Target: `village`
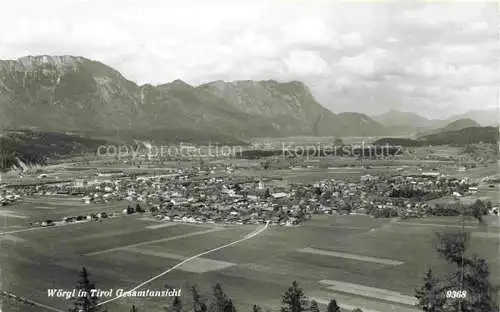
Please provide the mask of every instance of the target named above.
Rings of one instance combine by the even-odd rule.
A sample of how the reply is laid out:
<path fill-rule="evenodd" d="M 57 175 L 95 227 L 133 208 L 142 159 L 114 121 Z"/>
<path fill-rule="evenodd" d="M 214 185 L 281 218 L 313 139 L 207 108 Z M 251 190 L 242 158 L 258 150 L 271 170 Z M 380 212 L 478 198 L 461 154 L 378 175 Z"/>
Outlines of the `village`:
<path fill-rule="evenodd" d="M 191 223 L 230 224 L 263 224 L 268 221 L 273 225 L 296 226 L 317 214 L 368 215 L 377 218 L 399 217 L 404 218 L 422 218 L 429 215 L 455 216 L 461 213 L 453 201 L 449 205 L 432 204 L 434 200 L 447 197 L 456 198 L 476 194 L 478 182 L 465 178 L 447 176 L 436 171 L 390 176 L 362 175 L 357 182 L 331 179 L 323 179 L 311 184 L 291 184 L 275 179 L 261 177 L 243 177 L 234 175 L 235 168 L 229 165 L 201 165 L 190 168 L 173 168 L 151 175 L 126 172 L 116 173 L 97 173 L 86 178 L 75 178 L 70 182 L 4 187 L 0 190 L 0 204 L 12 205 L 30 196 L 58 196 L 76 198 L 87 205 L 97 206 L 110 202 L 123 203 L 123 209 L 119 213 L 105 210 L 88 214 L 66 216 L 58 220 L 49 219 L 31 222 L 30 226 L 47 226 L 91 221 L 132 214 L 143 214 L 158 221 Z M 482 214 L 498 214 L 498 208 L 490 202 L 484 202 Z"/>

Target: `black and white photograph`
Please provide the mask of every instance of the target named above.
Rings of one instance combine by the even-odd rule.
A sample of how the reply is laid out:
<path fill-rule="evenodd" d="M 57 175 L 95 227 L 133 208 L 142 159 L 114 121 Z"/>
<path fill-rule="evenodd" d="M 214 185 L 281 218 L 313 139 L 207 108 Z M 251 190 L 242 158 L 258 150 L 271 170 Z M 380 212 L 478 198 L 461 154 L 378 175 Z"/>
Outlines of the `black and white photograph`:
<path fill-rule="evenodd" d="M 500 5 L 499 1 L 391 0 L 6 0 L 1 2 L 0 33 L 0 312 L 496 312 L 500 311 L 500 160 L 499 156 L 500 84 Z"/>

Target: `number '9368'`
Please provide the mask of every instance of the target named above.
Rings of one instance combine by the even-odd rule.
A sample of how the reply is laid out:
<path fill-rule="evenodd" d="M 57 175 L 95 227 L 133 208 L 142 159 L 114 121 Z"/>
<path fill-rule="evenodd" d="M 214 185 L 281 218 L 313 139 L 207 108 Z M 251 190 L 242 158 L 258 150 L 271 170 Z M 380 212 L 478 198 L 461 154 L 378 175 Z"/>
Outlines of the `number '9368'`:
<path fill-rule="evenodd" d="M 446 292 L 446 298 L 466 298 L 467 294 L 467 291 L 465 290 L 449 290 L 447 291 Z"/>

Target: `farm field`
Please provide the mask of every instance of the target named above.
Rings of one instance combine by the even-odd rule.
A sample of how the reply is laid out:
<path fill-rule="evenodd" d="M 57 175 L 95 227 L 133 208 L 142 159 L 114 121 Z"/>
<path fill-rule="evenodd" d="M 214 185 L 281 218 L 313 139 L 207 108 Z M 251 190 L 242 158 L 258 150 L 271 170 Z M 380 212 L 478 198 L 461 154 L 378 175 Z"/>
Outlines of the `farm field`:
<path fill-rule="evenodd" d="M 311 168 L 289 169 L 272 169 L 261 172 L 260 170 L 242 171 L 236 171 L 233 176 L 254 177 L 258 178 L 262 175 L 263 178 L 276 179 L 282 179 L 290 182 L 291 183 L 311 183 L 311 184 L 323 179 L 332 179 L 358 181 L 362 175 L 375 174 L 383 172 L 387 172 L 387 169 L 383 169 L 379 170 L 375 169 L 365 169 L 360 167 L 358 168 L 339 168 L 327 169 Z"/>
<path fill-rule="evenodd" d="M 11 185 L 29 185 L 34 184 L 55 183 L 59 183 L 65 181 L 72 181 L 77 178 L 87 176 L 92 176 L 97 179 L 98 177 L 95 176 L 95 168 L 90 168 L 82 170 L 71 170 L 63 168 L 69 165 L 63 163 L 58 165 L 48 166 L 38 172 L 32 169 L 32 172 L 26 173 L 21 177 L 18 172 L 8 172 L 7 174 L 3 174 L 2 177 L 1 182 L 10 184 Z M 45 176 L 43 178 L 39 177 L 42 172 Z"/>
<path fill-rule="evenodd" d="M 496 184 L 498 185 L 494 185 L 494 187 L 488 187 L 484 186 L 480 187 L 476 196 L 482 198 L 487 198 L 491 200 L 494 206 L 495 205 L 499 205 L 500 203 L 500 185 Z"/>
<path fill-rule="evenodd" d="M 25 199 L 14 204 L 0 207 L 0 227 L 10 226 L 8 227 L 27 225 L 32 222 L 39 222 L 47 220 L 59 220 L 65 217 L 70 216 L 87 215 L 91 213 L 95 213 L 104 212 L 108 213 L 115 212 L 121 212 L 130 203 L 126 201 L 115 201 L 102 204 L 84 204 L 81 197 L 71 196 L 55 195 L 53 196 L 36 196 Z"/>
<path fill-rule="evenodd" d="M 235 245 L 210 253 L 185 264 L 144 287 L 153 290 L 161 289 L 166 285 L 182 288 L 182 300 L 189 302 L 188 285 L 198 284 L 201 290 L 206 293 L 214 283 L 219 282 L 241 310 L 249 309 L 254 303 L 277 312 L 281 293 L 296 279 L 308 294 L 322 303 L 336 297 L 343 307 L 359 306 L 371 311 L 414 311 L 413 308 L 360 295 L 358 289 L 384 288 L 380 292 L 404 302 L 412 301 L 414 288 L 421 284 L 421 277 L 429 267 L 442 274 L 450 269 L 434 250 L 435 230 L 453 227 L 460 224 L 457 218 L 434 218 L 406 221 L 375 219 L 365 216 L 316 216 L 303 225 L 292 227 L 271 226 L 259 235 Z M 175 265 L 186 258 L 242 238 L 260 226 L 222 226 L 173 224 L 163 227 L 140 216 L 129 216 L 102 221 L 59 226 L 3 235 L 0 241 L 2 289 L 65 311 L 69 303 L 65 299 L 47 298 L 47 288 L 71 289 L 76 285 L 80 268 L 85 264 L 97 286 L 102 289 L 119 288 L 129 289 Z M 467 223 L 467 230 L 477 233 L 472 237 L 471 250 L 489 260 L 494 282 L 500 283 L 498 261 L 498 222 L 488 217 L 488 227 L 482 227 L 472 222 Z M 35 203 L 26 202 L 18 206 L 18 213 L 35 219 L 43 215 L 35 206 L 47 205 L 56 209 L 43 211 L 59 215 L 71 215 L 93 206 L 61 205 L 37 199 Z M 128 311 L 132 302 L 143 311 L 159 311 L 170 302 L 170 298 L 128 298 L 109 303 L 109 311 Z M 4 311 L 32 311 L 26 306 L 18 305 L 7 308 L 4 304 Z M 8 227 L 12 223 L 27 220 L 3 216 L 3 223 Z"/>
<path fill-rule="evenodd" d="M 262 176 L 266 178 L 282 178 L 293 183 L 314 183 L 323 179 L 332 179 L 358 181 L 361 176 L 368 175 L 381 175 L 418 174 L 417 168 L 416 164 L 410 165 L 406 165 L 404 172 L 398 172 L 397 168 L 404 165 L 396 162 L 391 165 L 373 163 L 369 169 L 362 166 L 359 160 L 356 167 L 337 167 L 334 162 L 330 168 L 305 168 L 283 169 L 251 170 L 238 170 L 233 173 L 234 176 L 257 177 Z M 470 175 L 478 179 L 490 175 L 498 170 L 492 164 L 491 166 L 482 168 L 474 169 Z M 442 173 L 457 176 L 463 176 L 464 174 L 458 172 L 456 168 L 444 168 L 439 169 Z"/>

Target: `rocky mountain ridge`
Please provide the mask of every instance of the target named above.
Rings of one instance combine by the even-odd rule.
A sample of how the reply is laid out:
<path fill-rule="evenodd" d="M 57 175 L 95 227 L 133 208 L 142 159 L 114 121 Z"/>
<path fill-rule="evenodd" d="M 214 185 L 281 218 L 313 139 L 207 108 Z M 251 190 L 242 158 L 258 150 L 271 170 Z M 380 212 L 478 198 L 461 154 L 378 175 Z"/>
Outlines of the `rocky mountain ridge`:
<path fill-rule="evenodd" d="M 386 135 L 391 130 L 367 115 L 356 113 L 335 114 L 317 102 L 308 87 L 300 81 L 278 82 L 273 80 L 263 81 L 239 81 L 231 82 L 215 81 L 199 86 L 192 86 L 180 80 L 160 85 L 140 85 L 128 80 L 118 71 L 102 63 L 77 56 L 28 56 L 14 60 L 0 61 L 0 129 L 34 129 L 42 131 L 92 131 L 137 133 L 146 136 L 151 131 L 164 131 L 165 135 L 188 133 L 190 137 L 233 137 L 238 140 L 253 137 L 295 136 L 299 135 L 318 136 L 345 136 Z"/>

